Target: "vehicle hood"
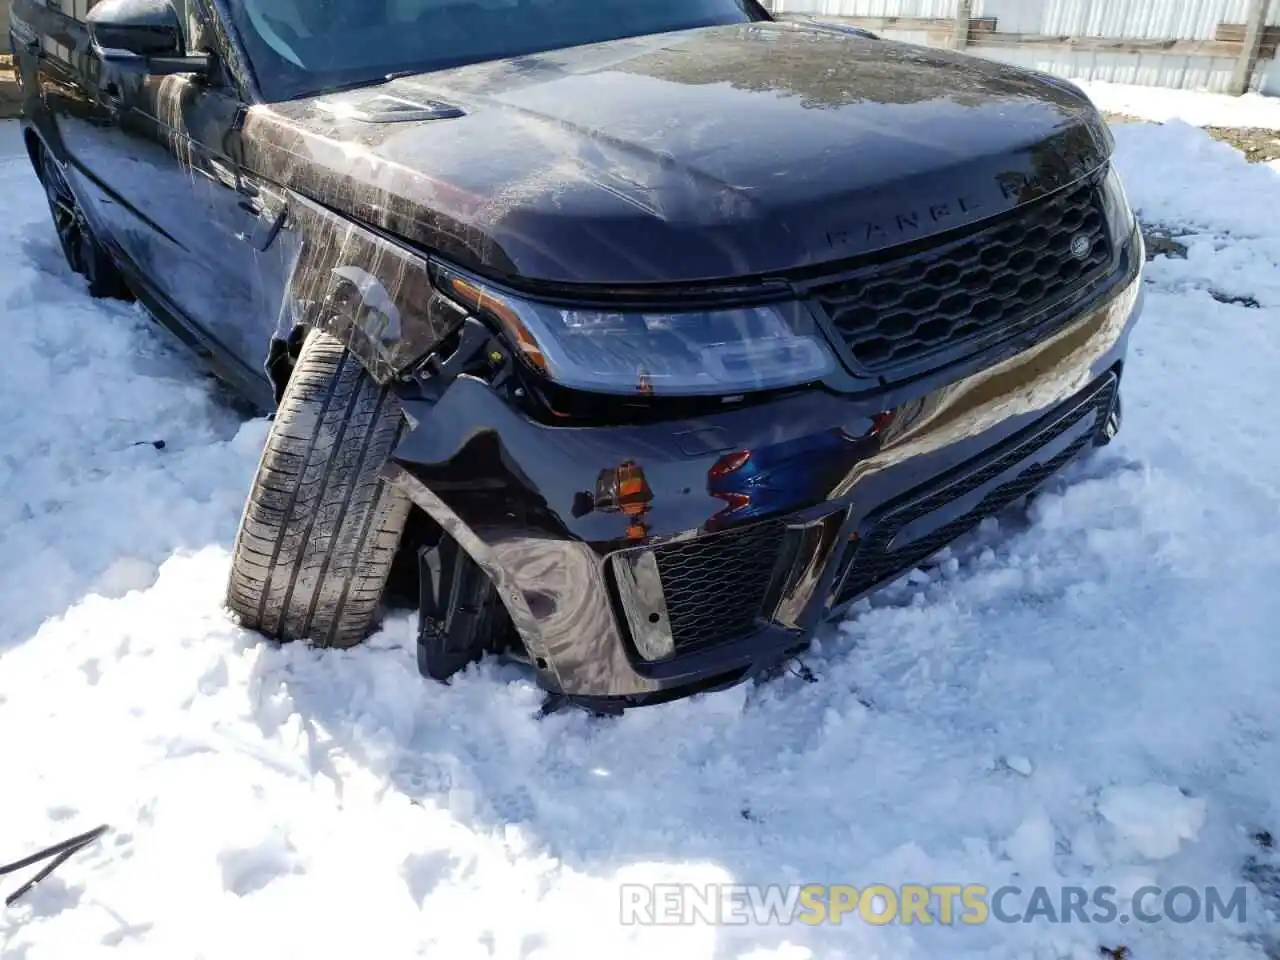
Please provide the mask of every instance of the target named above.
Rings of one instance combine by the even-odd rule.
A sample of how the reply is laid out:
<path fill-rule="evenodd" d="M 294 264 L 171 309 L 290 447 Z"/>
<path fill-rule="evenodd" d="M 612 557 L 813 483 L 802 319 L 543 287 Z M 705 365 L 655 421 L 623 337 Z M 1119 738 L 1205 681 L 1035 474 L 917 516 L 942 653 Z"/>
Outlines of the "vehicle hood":
<path fill-rule="evenodd" d="M 246 120 L 246 159 L 255 173 L 495 279 L 566 284 L 636 285 L 696 282 L 779 274 L 853 257 L 990 216 L 1078 178 L 1106 161 L 1111 137 L 1084 94 L 1069 85 L 985 60 L 868 38 L 821 25 L 769 22 L 643 37 L 414 76 L 358 90 L 256 107 Z"/>

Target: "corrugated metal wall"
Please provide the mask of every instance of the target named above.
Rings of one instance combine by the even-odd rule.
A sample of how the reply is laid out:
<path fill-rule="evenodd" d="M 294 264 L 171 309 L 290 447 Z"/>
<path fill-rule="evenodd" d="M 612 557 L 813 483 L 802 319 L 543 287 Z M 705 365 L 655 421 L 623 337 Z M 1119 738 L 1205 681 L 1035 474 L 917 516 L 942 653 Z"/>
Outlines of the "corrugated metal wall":
<path fill-rule="evenodd" d="M 1159 54 L 1134 54 L 1098 52 L 1046 51 L 1002 45 L 972 45 L 964 52 L 1038 70 L 1067 78 L 1217 92 L 1229 91 L 1236 60 L 1229 58 Z M 1254 89 L 1263 89 L 1267 82 L 1265 71 L 1271 67 L 1268 63 L 1257 72 Z"/>
<path fill-rule="evenodd" d="M 954 17 L 956 9 L 956 0 L 812 0 L 812 3 L 825 8 L 819 11 L 830 15 L 851 16 L 898 17 Z M 784 9 L 807 11 L 812 8 L 788 3 Z M 774 9 L 783 10 L 785 5 L 777 2 Z"/>
<path fill-rule="evenodd" d="M 1250 0 L 972 0 L 971 18 L 996 17 L 999 33 L 1147 40 L 1213 41 L 1220 23 L 1244 24 Z M 1155 52 L 1130 53 L 1081 51 L 1050 47 L 993 42 L 970 45 L 965 51 L 1070 77 L 1127 83 L 1222 91 L 1228 89 L 1235 63 L 1231 57 Z M 774 0 L 774 10 L 851 17 L 955 17 L 957 0 Z M 1253 88 L 1280 95 L 1280 63 L 1261 62 L 1254 74 Z M 917 29 L 881 29 L 885 37 L 927 44 L 931 36 Z M 1280 27 L 1280 0 L 1272 0 L 1266 22 Z"/>
<path fill-rule="evenodd" d="M 1212 39 L 1218 23 L 1245 23 L 1249 0 L 973 0 L 971 17 L 998 17 L 1003 32 L 1058 34 L 1156 39 Z M 776 0 L 773 9 L 857 17 L 955 17 L 957 0 Z M 1272 3 L 1268 18 L 1269 24 L 1280 25 L 1280 4 Z"/>
<path fill-rule="evenodd" d="M 974 16 L 994 16 L 1000 18 L 1000 30 L 1010 32 L 1143 39 L 1213 39 L 1218 23 L 1245 23 L 1249 0 L 976 0 Z M 1272 4 L 1271 23 L 1280 23 L 1280 5 Z"/>

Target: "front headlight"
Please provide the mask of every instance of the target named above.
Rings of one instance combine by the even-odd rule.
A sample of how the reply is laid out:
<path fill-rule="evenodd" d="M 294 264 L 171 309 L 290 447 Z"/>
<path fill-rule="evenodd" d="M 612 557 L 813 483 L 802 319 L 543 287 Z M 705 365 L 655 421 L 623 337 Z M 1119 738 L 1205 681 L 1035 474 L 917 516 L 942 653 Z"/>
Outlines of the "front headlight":
<path fill-rule="evenodd" d="M 1114 242 L 1120 244 L 1127 240 L 1132 234 L 1136 226 L 1136 220 L 1119 175 L 1113 164 L 1107 174 L 1103 187 L 1105 205 Z"/>
<path fill-rule="evenodd" d="M 821 379 L 835 368 L 835 358 L 804 305 L 795 302 L 683 312 L 575 309 L 527 300 L 442 268 L 435 273 L 441 291 L 500 324 L 526 364 L 549 379 L 566 387 L 611 394 L 682 395 L 733 394 L 796 385 Z"/>

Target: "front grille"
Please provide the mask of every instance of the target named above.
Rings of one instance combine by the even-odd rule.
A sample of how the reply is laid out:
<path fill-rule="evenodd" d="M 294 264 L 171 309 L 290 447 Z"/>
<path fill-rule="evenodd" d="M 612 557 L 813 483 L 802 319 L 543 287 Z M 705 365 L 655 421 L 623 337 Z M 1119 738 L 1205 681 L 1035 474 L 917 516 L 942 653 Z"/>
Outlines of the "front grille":
<path fill-rule="evenodd" d="M 676 654 L 738 638 L 755 629 L 775 566 L 779 558 L 785 534 L 783 522 L 765 522 L 725 532 L 660 546 L 655 553 Z"/>
<path fill-rule="evenodd" d="M 1112 376 L 1081 399 L 1076 399 L 1070 416 L 1061 416 L 1046 429 L 1036 432 L 981 467 L 928 496 L 913 501 L 878 518 L 856 546 L 836 602 L 845 603 L 912 568 L 976 526 L 985 517 L 995 514 L 1035 489 L 1093 442 L 1114 404 L 1118 381 Z M 1004 473 L 1090 416 L 1094 421 L 1094 429 L 1086 431 L 1057 455 L 1030 468 L 988 493 L 974 509 L 895 552 L 888 547 L 898 532 L 912 522 L 977 489 Z"/>
<path fill-rule="evenodd" d="M 930 356 L 946 363 L 947 355 L 966 344 L 974 349 L 1032 326 L 1042 311 L 1102 273 L 1110 259 L 1111 251 L 1096 181 L 1066 189 L 978 225 L 961 235 L 885 263 L 867 266 L 853 275 L 816 288 L 813 293 L 845 341 L 860 372 L 890 378 L 927 369 Z M 1087 240 L 1088 253 L 1078 255 Z"/>

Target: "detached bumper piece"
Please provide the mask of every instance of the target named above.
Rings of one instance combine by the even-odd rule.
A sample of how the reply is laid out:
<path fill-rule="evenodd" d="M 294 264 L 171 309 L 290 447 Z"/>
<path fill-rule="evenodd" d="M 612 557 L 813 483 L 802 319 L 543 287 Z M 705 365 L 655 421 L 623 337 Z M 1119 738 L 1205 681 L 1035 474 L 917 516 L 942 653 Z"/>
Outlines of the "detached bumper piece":
<path fill-rule="evenodd" d="M 850 519 L 850 507 L 833 502 L 831 512 L 816 519 L 766 521 L 715 534 L 613 553 L 608 564 L 619 609 L 636 657 L 649 664 L 705 655 L 717 648 L 730 660 L 735 646 L 764 633 L 797 639 L 820 619 L 909 570 L 991 516 L 1031 492 L 1086 449 L 1107 442 L 1118 407 L 1118 377 L 1112 372 L 1061 407 L 982 456 L 859 518 Z"/>
<path fill-rule="evenodd" d="M 874 514 L 865 522 L 845 563 L 834 605 L 840 608 L 915 566 L 979 524 L 982 519 L 998 513 L 1038 487 L 1088 447 L 1108 442 L 1111 417 L 1118 411 L 1118 379 L 1112 374 L 1067 408 L 1037 425 L 1028 436 L 1016 438 L 976 469 L 967 469 L 941 479 L 933 489 L 907 498 Z"/>
<path fill-rule="evenodd" d="M 642 658 L 651 661 L 709 648 L 756 631 L 765 614 L 766 595 L 777 574 L 788 527 L 781 521 L 771 521 L 656 547 L 618 553 L 611 556 L 612 575 L 617 585 L 636 647 Z"/>
<path fill-rule="evenodd" d="M 387 474 L 451 535 L 420 554 L 420 670 L 440 681 L 490 651 L 526 662 L 555 703 L 609 713 L 773 675 L 808 646 L 814 628 L 859 597 L 906 572 L 993 514 L 1037 488 L 1074 458 L 1113 437 L 1119 421 L 1118 357 L 1105 374 L 1066 400 L 1002 428 L 999 400 L 989 411 L 994 438 L 971 432 L 927 448 L 855 447 L 847 454 L 855 466 L 877 456 L 880 461 L 849 483 L 819 482 L 840 495 L 823 501 L 795 497 L 775 514 L 706 533 L 705 524 L 678 526 L 660 518 L 675 533 L 646 533 L 647 542 L 635 544 L 629 530 L 647 525 L 652 516 L 640 510 L 617 525 L 609 514 L 595 525 L 628 533 L 605 540 L 584 536 L 586 520 L 575 530 L 549 509 L 536 515 L 502 487 L 504 510 L 524 510 L 523 527 L 473 530 L 421 478 L 400 465 Z M 440 488 L 474 516 L 491 516 L 497 495 L 463 485 Z M 544 435 L 513 420 L 506 436 L 513 464 L 540 448 Z M 710 456 L 686 466 L 676 458 L 656 470 L 658 495 L 686 481 L 670 464 L 700 475 L 719 461 Z M 589 466 L 552 491 L 558 504 L 573 503 L 578 481 L 595 475 Z M 604 444 L 614 433 L 557 435 L 561 442 Z M 613 449 L 580 457 L 588 463 L 612 460 Z M 441 460 L 428 448 L 416 454 L 427 464 Z M 536 528 L 533 521 L 551 518 L 561 529 Z M 797 472 L 789 466 L 782 479 L 790 484 Z"/>

